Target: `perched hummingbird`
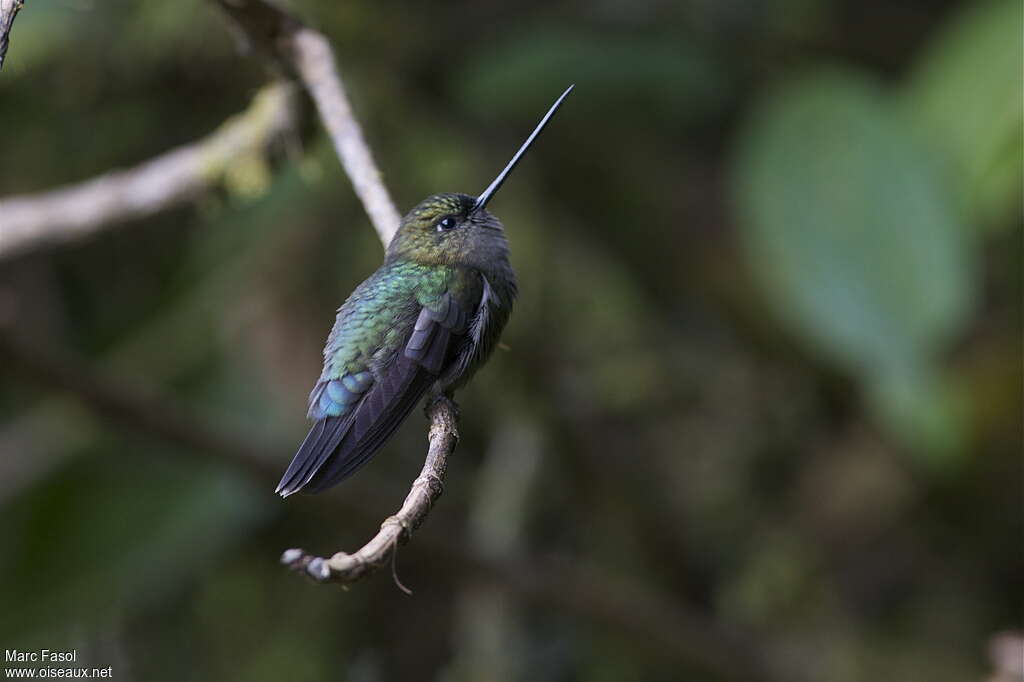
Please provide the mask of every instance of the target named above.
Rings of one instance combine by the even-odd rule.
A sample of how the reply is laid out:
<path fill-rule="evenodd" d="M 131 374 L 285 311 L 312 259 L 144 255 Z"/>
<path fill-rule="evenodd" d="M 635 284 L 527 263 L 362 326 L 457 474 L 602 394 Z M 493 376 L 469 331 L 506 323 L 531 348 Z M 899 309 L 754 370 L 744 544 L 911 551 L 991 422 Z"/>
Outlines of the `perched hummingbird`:
<path fill-rule="evenodd" d="M 324 350 L 325 366 L 311 394 L 308 415 L 314 423 L 275 491 L 285 497 L 299 491 L 320 492 L 340 482 L 360 468 L 381 448 L 424 395 L 448 394 L 466 383 L 491 354 L 510 315 L 517 292 L 516 277 L 509 260 L 503 224 L 485 207 L 572 89 L 571 85 L 555 102 L 505 168 L 479 197 L 453 193 L 436 194 L 422 201 L 405 216 L 386 252 L 384 264 L 352 293 L 339 310 Z"/>

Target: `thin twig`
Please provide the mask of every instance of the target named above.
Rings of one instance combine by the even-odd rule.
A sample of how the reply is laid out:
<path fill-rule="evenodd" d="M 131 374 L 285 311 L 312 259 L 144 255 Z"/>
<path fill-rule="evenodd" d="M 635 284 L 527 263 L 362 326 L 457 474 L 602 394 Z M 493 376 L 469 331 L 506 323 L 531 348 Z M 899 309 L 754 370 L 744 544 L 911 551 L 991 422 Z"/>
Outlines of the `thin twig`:
<path fill-rule="evenodd" d="M 208 137 L 163 154 L 131 169 L 110 172 L 82 183 L 29 196 L 0 199 L 0 260 L 46 244 L 66 242 L 83 238 L 105 227 L 133 219 L 149 216 L 192 199 L 221 182 L 225 172 L 240 160 L 259 154 L 288 131 L 293 130 L 296 123 L 290 86 L 277 84 L 265 88 L 258 93 L 247 110 L 229 119 Z"/>
<path fill-rule="evenodd" d="M 453 452 L 458 441 L 457 408 L 453 401 L 443 396 L 431 401 L 426 410 L 430 425 L 428 436 L 429 445 L 427 456 L 420 474 L 414 482 L 400 510 L 385 520 L 376 536 L 353 554 L 339 552 L 327 559 L 309 554 L 300 549 L 289 549 L 282 554 L 281 562 L 291 568 L 304 572 L 317 581 L 351 583 L 387 564 L 397 550 L 398 544 L 407 541 L 412 532 L 424 521 L 432 505 L 442 494 L 448 456 Z"/>
<path fill-rule="evenodd" d="M 242 31 L 249 45 L 268 54 L 300 80 L 312 98 L 322 121 L 332 141 L 339 158 L 382 243 L 387 246 L 398 229 L 400 216 L 385 185 L 350 105 L 343 82 L 338 72 L 332 48 L 324 35 L 304 25 L 294 16 L 266 0 L 215 0 Z"/>
<path fill-rule="evenodd" d="M 9 36 L 15 19 L 19 11 L 24 7 L 24 0 L 0 0 L 0 70 L 2 68 L 9 45 Z"/>

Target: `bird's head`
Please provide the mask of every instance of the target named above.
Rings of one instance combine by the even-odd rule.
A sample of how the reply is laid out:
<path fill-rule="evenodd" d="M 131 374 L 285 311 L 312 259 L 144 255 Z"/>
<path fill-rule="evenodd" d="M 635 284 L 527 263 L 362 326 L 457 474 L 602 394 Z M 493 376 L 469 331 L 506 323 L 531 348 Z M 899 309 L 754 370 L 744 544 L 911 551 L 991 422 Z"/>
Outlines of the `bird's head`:
<path fill-rule="evenodd" d="M 403 218 L 399 230 L 388 248 L 388 259 L 404 259 L 429 264 L 465 265 L 485 270 L 499 259 L 507 260 L 507 242 L 502 224 L 486 207 L 498 190 L 546 125 L 573 87 L 569 86 L 555 102 L 503 170 L 478 197 L 455 193 L 436 194 L 423 200 Z"/>
<path fill-rule="evenodd" d="M 495 258 L 507 258 L 507 242 L 502 224 L 498 218 L 481 206 L 477 208 L 477 199 L 466 194 L 444 193 L 431 196 L 423 200 L 402 219 L 401 225 L 388 250 L 388 258 L 399 258 L 427 264 L 466 265 L 483 269 Z"/>

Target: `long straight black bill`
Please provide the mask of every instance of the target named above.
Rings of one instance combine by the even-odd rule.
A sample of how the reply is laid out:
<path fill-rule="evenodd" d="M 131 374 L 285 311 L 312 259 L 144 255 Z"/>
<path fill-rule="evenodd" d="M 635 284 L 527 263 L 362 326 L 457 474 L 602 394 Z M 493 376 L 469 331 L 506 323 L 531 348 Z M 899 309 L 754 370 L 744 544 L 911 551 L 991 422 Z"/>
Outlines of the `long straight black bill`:
<path fill-rule="evenodd" d="M 478 198 L 473 208 L 474 212 L 483 209 L 498 190 L 532 144 L 547 124 L 567 96 L 573 89 L 575 85 L 570 85 L 554 103 L 530 135 L 502 171 L 482 193 Z"/>

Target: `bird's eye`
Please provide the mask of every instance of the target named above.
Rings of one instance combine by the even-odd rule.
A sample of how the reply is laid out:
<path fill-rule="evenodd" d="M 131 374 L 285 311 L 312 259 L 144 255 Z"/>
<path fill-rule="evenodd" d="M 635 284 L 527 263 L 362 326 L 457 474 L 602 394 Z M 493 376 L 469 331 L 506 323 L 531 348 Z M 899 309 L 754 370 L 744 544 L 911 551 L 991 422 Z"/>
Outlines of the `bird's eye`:
<path fill-rule="evenodd" d="M 456 221 L 454 217 L 448 216 L 438 221 L 436 225 L 437 232 L 442 232 L 450 230 L 456 227 Z"/>

